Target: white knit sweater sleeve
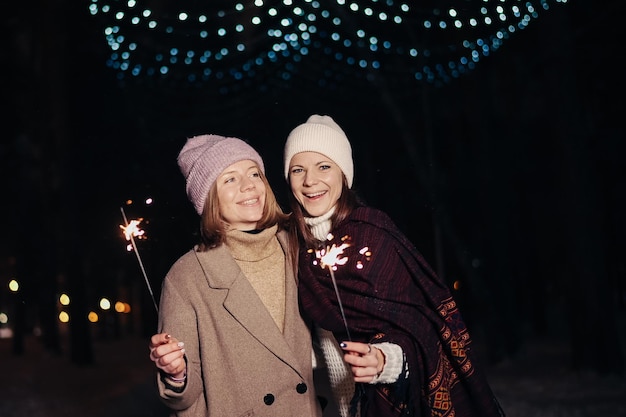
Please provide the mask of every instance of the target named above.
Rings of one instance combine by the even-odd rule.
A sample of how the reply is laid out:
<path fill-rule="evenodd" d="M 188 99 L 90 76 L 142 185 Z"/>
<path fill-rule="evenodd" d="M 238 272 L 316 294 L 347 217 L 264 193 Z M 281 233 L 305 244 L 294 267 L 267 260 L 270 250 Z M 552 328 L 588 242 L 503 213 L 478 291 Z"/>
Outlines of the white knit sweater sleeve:
<path fill-rule="evenodd" d="M 372 384 L 384 384 L 395 383 L 403 370 L 404 358 L 404 352 L 400 346 L 389 342 L 382 342 L 384 343 L 372 344 L 372 346 L 381 350 L 385 357 L 385 364 L 382 372 L 369 383 Z"/>
<path fill-rule="evenodd" d="M 323 355 L 323 360 L 327 369 L 330 385 L 339 413 L 343 417 L 349 417 L 349 406 L 354 393 L 355 385 L 350 367 L 343 359 L 343 352 L 332 332 L 316 327 L 317 334 Z"/>

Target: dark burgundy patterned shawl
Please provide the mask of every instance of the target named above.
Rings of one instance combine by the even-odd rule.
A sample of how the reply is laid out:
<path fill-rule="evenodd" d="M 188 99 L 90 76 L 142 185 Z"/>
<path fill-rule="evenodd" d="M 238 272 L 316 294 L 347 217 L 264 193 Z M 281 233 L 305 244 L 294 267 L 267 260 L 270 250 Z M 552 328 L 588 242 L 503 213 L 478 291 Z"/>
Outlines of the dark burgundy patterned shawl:
<path fill-rule="evenodd" d="M 409 416 L 487 417 L 504 415 L 484 376 L 477 368 L 469 334 L 448 288 L 436 275 L 420 254 L 385 213 L 372 208 L 360 207 L 355 210 L 350 217 L 332 231 L 333 237 L 327 245 L 348 243 L 341 257 L 348 257 L 347 264 L 336 266 L 335 276 L 352 340 L 367 342 L 392 342 L 401 346 L 405 354 L 409 372 L 408 378 L 403 377 L 393 384 L 356 384 L 362 409 L 362 417 Z M 328 268 L 321 268 L 315 253 L 301 248 L 299 267 L 299 293 L 303 315 L 320 326 L 333 332 L 339 341 L 348 339 Z"/>

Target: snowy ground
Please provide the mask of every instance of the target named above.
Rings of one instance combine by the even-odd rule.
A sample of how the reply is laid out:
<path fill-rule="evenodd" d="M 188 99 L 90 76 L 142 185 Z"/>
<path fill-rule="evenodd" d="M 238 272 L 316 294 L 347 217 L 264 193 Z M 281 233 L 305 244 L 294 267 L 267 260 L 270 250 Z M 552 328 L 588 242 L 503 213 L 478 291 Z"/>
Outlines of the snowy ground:
<path fill-rule="evenodd" d="M 3 376 L 0 380 L 0 417 L 106 417 L 165 417 L 168 413 L 158 401 L 153 386 L 153 368 L 147 354 L 147 344 L 142 338 L 128 337 L 122 340 L 95 343 L 96 365 L 80 368 L 70 364 L 68 353 L 57 356 L 44 353 L 36 340 L 28 340 L 26 353 L 18 357 L 12 356 L 10 339 L 0 339 Z M 490 382 L 508 417 L 626 417 L 626 378 L 578 375 L 566 370 L 567 355 L 562 347 L 545 343 L 530 344 L 518 360 L 486 369 Z"/>

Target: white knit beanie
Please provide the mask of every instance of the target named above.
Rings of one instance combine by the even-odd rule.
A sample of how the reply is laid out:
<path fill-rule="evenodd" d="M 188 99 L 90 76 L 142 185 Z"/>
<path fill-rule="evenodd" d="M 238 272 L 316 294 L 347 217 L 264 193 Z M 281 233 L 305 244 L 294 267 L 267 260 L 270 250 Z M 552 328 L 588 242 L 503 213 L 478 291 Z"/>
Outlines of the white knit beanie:
<path fill-rule="evenodd" d="M 248 144 L 241 139 L 210 134 L 197 136 L 188 139 L 178 156 L 177 161 L 186 182 L 186 192 L 197 213 L 201 216 L 210 189 L 220 173 L 229 166 L 239 161 L 246 160 L 252 160 L 258 165 L 261 171 L 265 174 L 263 161 L 259 154 Z"/>
<path fill-rule="evenodd" d="M 289 135 L 285 144 L 284 151 L 284 174 L 286 179 L 288 179 L 290 161 L 295 154 L 307 151 L 316 152 L 325 155 L 338 165 L 346 177 L 348 183 L 348 187 L 352 188 L 354 172 L 351 145 L 345 133 L 330 116 L 322 115 L 311 115 L 306 122 L 293 129 Z"/>

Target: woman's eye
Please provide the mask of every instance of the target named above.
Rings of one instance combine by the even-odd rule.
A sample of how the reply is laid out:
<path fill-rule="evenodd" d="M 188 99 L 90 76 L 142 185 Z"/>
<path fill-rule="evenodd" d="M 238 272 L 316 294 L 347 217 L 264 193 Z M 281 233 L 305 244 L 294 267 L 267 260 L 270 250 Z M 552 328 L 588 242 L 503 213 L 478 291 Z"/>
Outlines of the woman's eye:
<path fill-rule="evenodd" d="M 320 165 L 320 170 L 326 170 L 331 168 L 331 166 L 329 165 Z"/>
<path fill-rule="evenodd" d="M 255 172 L 251 174 L 251 176 L 256 178 L 260 177 L 260 173 L 259 172 Z"/>
<path fill-rule="evenodd" d="M 292 174 L 296 174 L 301 172 L 304 171 L 300 168 L 293 168 L 291 171 Z"/>

